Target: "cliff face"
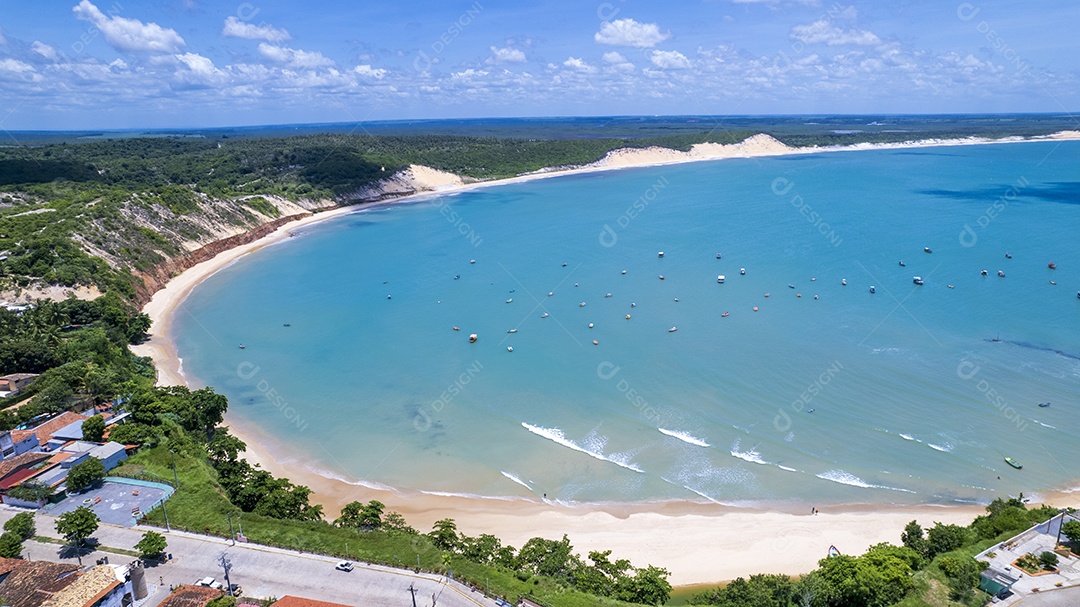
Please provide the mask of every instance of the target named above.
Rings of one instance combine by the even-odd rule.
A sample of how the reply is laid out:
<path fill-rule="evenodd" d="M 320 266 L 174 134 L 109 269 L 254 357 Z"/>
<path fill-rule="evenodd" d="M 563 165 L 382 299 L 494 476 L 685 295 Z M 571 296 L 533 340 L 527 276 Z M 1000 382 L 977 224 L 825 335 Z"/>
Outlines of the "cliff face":
<path fill-rule="evenodd" d="M 247 231 L 212 242 L 189 252 L 168 259 L 144 272 L 133 272 L 142 282 L 136 285 L 138 306 L 142 306 L 173 277 L 197 264 L 210 259 L 222 252 L 254 241 L 267 235 L 283 225 L 310 215 L 312 213 L 298 213 L 273 220 Z"/>

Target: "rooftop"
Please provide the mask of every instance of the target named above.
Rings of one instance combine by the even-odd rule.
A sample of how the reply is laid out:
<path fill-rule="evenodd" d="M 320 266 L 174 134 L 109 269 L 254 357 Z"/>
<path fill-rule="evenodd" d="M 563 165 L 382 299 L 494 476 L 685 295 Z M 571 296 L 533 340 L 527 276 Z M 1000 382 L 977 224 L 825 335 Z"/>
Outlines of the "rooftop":
<path fill-rule="evenodd" d="M 73 423 L 85 421 L 86 418 L 78 414 L 71 412 L 65 412 L 60 415 L 30 430 L 38 436 L 39 444 L 45 445 L 53 435 L 56 432 Z"/>
<path fill-rule="evenodd" d="M 79 574 L 72 582 L 62 589 L 54 593 L 50 599 L 43 603 L 41 607 L 84 607 L 88 605 L 92 605 L 120 585 L 114 569 L 107 565 L 98 565 L 83 573 Z"/>
<path fill-rule="evenodd" d="M 32 465 L 49 458 L 50 454 L 39 452 L 28 452 L 0 461 L 0 480 L 22 467 Z"/>
<path fill-rule="evenodd" d="M 70 564 L 55 563 L 47 561 L 22 561 L 10 566 L 8 561 L 17 559 L 5 559 L 4 568 L 11 567 L 11 573 L 0 582 L 0 594 L 13 607 L 40 607 L 57 592 L 74 582 L 75 578 L 72 574 L 78 570 L 77 566 Z"/>
<path fill-rule="evenodd" d="M 219 597 L 223 594 L 220 590 L 216 590 L 205 587 L 190 585 L 182 585 L 178 587 L 159 604 L 159 607 L 203 607 L 212 600 Z"/>
<path fill-rule="evenodd" d="M 39 374 L 33 373 L 14 373 L 9 375 L 0 376 L 0 381 L 6 380 L 17 381 L 34 378 L 39 376 Z"/>

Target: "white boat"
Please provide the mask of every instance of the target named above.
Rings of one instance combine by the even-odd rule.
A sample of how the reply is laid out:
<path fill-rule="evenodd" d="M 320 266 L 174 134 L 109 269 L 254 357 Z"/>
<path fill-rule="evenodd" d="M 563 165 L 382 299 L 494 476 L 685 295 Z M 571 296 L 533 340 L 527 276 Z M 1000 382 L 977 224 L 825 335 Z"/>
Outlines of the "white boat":
<path fill-rule="evenodd" d="M 999 277 L 1005 277 L 1005 272 L 1004 274 L 1003 270 L 999 270 L 997 274 L 998 274 Z"/>
<path fill-rule="evenodd" d="M 876 289 L 875 286 L 870 286 L 869 291 L 872 294 L 876 293 Z"/>
<path fill-rule="evenodd" d="M 745 275 L 746 273 L 746 272 L 745 268 L 740 268 L 740 275 Z"/>
<path fill-rule="evenodd" d="M 668 329 L 668 332 L 675 332 L 679 329 L 675 326 L 673 326 Z"/>
<path fill-rule="evenodd" d="M 842 279 L 841 283 L 843 287 L 847 285 L 846 279 Z"/>
<path fill-rule="evenodd" d="M 913 283 L 916 285 L 922 285 L 924 284 L 924 280 L 919 276 L 914 276 L 913 279 Z"/>
<path fill-rule="evenodd" d="M 509 352 L 513 352 L 514 350 L 512 346 L 507 346 L 507 351 Z"/>
<path fill-rule="evenodd" d="M 658 253 L 658 257 L 661 258 L 665 257 L 664 256 L 664 252 L 663 251 L 659 251 Z"/>
<path fill-rule="evenodd" d="M 724 284 L 725 280 L 725 276 L 723 275 L 718 275 L 717 280 L 718 283 L 720 284 Z"/>

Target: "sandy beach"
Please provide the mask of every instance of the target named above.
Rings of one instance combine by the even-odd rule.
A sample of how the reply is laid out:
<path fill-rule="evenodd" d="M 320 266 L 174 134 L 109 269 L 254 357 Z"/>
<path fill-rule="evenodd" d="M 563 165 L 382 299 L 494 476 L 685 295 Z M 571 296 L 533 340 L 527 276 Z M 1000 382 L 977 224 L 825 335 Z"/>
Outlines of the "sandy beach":
<path fill-rule="evenodd" d="M 833 506 L 813 517 L 810 503 L 764 511 L 685 502 L 607 504 L 573 507 L 537 501 L 486 499 L 399 492 L 331 478 L 334 474 L 320 473 L 325 463 L 292 453 L 256 428 L 230 415 L 225 416 L 231 430 L 248 444 L 247 458 L 280 476 L 313 488 L 315 501 L 324 505 L 330 519 L 348 501 L 377 499 L 403 514 L 412 525 L 425 532 L 436 519 L 453 518 L 466 535 L 490 533 L 517 547 L 535 535 L 557 539 L 566 533 L 580 555 L 594 549 L 607 549 L 639 566 L 651 564 L 668 568 L 673 585 L 711 583 L 760 572 L 798 574 L 811 570 L 833 544 L 846 554 L 858 554 L 870 545 L 885 541 L 897 543 L 903 526 L 913 518 L 928 527 L 936 521 L 966 525 L 983 511 L 982 506 L 933 506 L 851 505 L 838 510 Z M 735 145 L 698 144 L 687 153 L 660 148 L 614 150 L 595 164 L 547 170 L 506 180 L 469 183 L 457 176 L 424 167 L 410 167 L 405 188 L 399 183 L 386 193 L 419 192 L 384 202 L 317 213 L 284 226 L 260 240 L 226 251 L 181 273 L 155 294 L 143 310 L 152 319 L 151 340 L 131 348 L 136 354 L 153 358 L 161 385 L 188 385 L 171 338 L 171 317 L 183 311 L 183 301 L 200 282 L 245 255 L 284 240 L 296 229 L 324 220 L 385 205 L 413 202 L 435 195 L 569 174 L 710 160 L 873 149 L 998 143 L 984 139 L 936 140 L 903 144 L 867 144 L 830 148 L 791 148 L 767 135 L 757 135 Z M 1080 492 L 1046 495 L 1055 506 L 1080 506 Z M 1004 142 L 1080 139 L 1080 131 L 1069 131 L 1042 138 Z"/>

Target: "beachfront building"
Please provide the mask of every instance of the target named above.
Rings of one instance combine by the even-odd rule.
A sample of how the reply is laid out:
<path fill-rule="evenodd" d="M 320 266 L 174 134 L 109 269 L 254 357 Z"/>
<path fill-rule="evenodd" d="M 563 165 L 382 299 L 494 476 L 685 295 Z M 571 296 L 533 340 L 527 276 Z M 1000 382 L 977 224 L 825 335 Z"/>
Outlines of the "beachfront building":
<path fill-rule="evenodd" d="M 40 445 L 36 435 L 32 433 L 22 433 L 18 435 L 18 441 L 11 431 L 4 431 L 0 433 L 0 460 L 2 460 L 29 452 L 40 450 Z"/>
<path fill-rule="evenodd" d="M 1071 520 L 1079 520 L 1076 515 L 1063 511 L 1049 520 L 1042 522 L 1007 540 L 991 547 L 975 556 L 976 560 L 988 564 L 981 576 L 979 587 L 996 596 L 1006 596 L 1011 593 L 1022 596 L 1063 588 L 1080 587 L 1080 558 L 1061 543 L 1064 539 L 1061 535 L 1062 524 Z M 1038 557 L 1045 552 L 1051 552 L 1057 555 L 1059 560 L 1055 570 L 1049 571 L 1025 572 L 1017 562 L 1026 555 Z"/>

